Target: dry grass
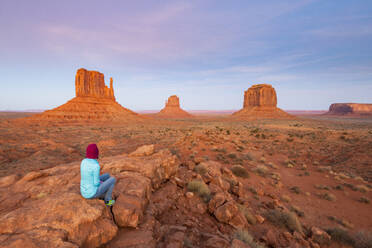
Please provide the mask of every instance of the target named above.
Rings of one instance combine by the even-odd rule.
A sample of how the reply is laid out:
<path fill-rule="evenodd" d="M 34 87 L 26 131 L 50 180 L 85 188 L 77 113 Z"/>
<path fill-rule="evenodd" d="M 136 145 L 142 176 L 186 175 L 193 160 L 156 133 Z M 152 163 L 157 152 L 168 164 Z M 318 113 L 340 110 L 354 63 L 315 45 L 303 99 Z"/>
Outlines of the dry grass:
<path fill-rule="evenodd" d="M 247 170 L 243 166 L 239 165 L 233 165 L 231 168 L 231 170 L 235 176 L 241 177 L 244 178 L 249 178 L 249 174 Z"/>
<path fill-rule="evenodd" d="M 254 215 L 243 205 L 239 204 L 238 207 L 239 209 L 243 214 L 248 222 L 249 223 L 253 225 L 256 224 L 256 220 L 257 221 Z"/>
<path fill-rule="evenodd" d="M 284 227 L 291 231 L 295 231 L 302 232 L 302 226 L 295 213 L 291 212 L 287 212 L 278 210 L 279 209 L 276 209 L 272 210 L 268 210 L 265 214 L 266 219 L 275 225 L 280 227 Z"/>
<path fill-rule="evenodd" d="M 208 187 L 203 181 L 197 180 L 193 180 L 188 183 L 187 188 L 188 190 L 197 194 L 205 201 L 208 202 L 211 198 L 211 193 Z"/>
<path fill-rule="evenodd" d="M 234 235 L 236 239 L 238 239 L 242 241 L 250 247 L 253 248 L 263 248 L 266 247 L 261 244 L 256 242 L 255 242 L 252 236 L 248 231 L 240 229 L 238 229 L 235 233 Z"/>
<path fill-rule="evenodd" d="M 199 174 L 201 175 L 205 175 L 203 174 L 207 173 L 207 169 L 203 164 L 199 164 L 195 166 L 194 171 Z"/>

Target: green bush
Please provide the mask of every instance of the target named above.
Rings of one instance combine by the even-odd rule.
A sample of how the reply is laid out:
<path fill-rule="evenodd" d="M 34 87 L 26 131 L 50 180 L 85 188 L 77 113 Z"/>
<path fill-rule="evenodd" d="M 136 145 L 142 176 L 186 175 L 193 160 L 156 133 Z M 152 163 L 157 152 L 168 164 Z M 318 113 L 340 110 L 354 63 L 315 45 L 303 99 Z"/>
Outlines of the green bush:
<path fill-rule="evenodd" d="M 279 209 L 276 209 L 272 210 L 268 210 L 265 214 L 266 219 L 275 225 L 280 227 L 284 227 L 291 231 L 295 231 L 302 232 L 302 226 L 295 213 L 291 212 L 287 212 L 278 210 Z"/>
<path fill-rule="evenodd" d="M 249 178 L 249 174 L 247 170 L 243 166 L 239 165 L 235 165 L 231 167 L 231 170 L 235 176 L 236 176 L 244 178 Z"/>

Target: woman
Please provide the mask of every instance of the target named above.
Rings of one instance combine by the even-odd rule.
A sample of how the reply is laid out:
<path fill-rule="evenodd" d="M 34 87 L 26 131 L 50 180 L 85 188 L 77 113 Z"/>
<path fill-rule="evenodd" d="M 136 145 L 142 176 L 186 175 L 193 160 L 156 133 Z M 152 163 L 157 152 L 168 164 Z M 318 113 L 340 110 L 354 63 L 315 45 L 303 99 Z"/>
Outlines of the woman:
<path fill-rule="evenodd" d="M 81 163 L 80 169 L 81 171 L 81 177 L 80 190 L 83 197 L 88 199 L 99 198 L 104 197 L 105 204 L 108 206 L 112 206 L 115 202 L 115 200 L 112 200 L 112 193 L 116 180 L 115 178 L 106 173 L 100 176 L 100 167 L 98 161 L 97 161 L 99 153 L 98 148 L 96 144 L 89 144 L 86 150 L 86 157 Z"/>

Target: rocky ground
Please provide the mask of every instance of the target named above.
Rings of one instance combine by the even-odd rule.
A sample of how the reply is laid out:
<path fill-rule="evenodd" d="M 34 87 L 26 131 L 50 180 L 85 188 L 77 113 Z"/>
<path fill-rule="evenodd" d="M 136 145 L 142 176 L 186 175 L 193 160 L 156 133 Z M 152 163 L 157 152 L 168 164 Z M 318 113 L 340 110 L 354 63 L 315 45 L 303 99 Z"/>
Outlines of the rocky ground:
<path fill-rule="evenodd" d="M 0 242 L 3 247 L 31 246 L 38 247 L 286 247 L 372 247 L 372 223 L 370 219 L 372 192 L 372 121 L 368 119 L 340 119 L 328 117 L 299 118 L 291 120 L 231 121 L 226 118 L 212 118 L 205 117 L 185 120 L 160 120 L 134 124 L 41 123 L 4 120 L 0 122 Z M 100 163 L 104 172 L 108 172 L 118 178 L 114 194 L 117 202 L 112 209 L 106 208 L 101 200 L 84 200 L 79 194 L 79 164 L 88 143 L 97 143 L 101 153 Z M 151 144 L 155 146 L 147 146 L 133 153 L 139 146 Z"/>

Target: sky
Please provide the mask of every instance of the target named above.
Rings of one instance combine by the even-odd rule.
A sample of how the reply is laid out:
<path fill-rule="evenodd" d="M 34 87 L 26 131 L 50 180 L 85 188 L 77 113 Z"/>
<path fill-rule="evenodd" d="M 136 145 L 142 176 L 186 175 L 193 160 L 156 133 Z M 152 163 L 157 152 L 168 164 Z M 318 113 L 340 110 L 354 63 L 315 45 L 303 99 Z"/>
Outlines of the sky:
<path fill-rule="evenodd" d="M 161 109 L 169 96 L 175 94 L 180 97 L 181 107 L 187 110 L 222 110 L 241 109 L 244 91 L 254 84 L 263 83 L 270 84 L 276 89 L 279 107 L 286 110 L 327 110 L 332 103 L 343 102 L 372 103 L 372 0 L 275 0 L 193 1 L 163 0 L 159 1 L 91 0 L 0 0 L 0 110 L 15 110 L 48 109 L 59 106 L 75 96 L 75 75 L 78 68 L 104 72 L 106 85 L 113 76 L 116 99 L 121 105 L 136 111 Z"/>

